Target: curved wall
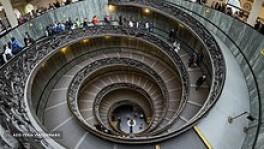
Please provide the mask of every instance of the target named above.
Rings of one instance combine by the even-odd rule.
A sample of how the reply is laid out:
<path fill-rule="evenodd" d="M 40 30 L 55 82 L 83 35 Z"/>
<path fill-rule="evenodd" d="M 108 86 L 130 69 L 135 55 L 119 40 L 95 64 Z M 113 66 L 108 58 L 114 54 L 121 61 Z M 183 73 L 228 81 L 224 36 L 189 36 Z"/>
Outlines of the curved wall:
<path fill-rule="evenodd" d="M 257 118 L 259 114 L 259 106 L 258 95 L 260 95 L 261 99 L 264 100 L 264 80 L 264 65 L 260 65 L 264 63 L 264 56 L 260 54 L 260 50 L 264 49 L 264 39 L 262 35 L 249 26 L 227 15 L 209 8 L 189 2 L 180 0 L 171 0 L 181 8 L 190 14 L 203 24 L 211 31 L 219 37 L 229 48 L 235 56 L 240 64 L 246 78 L 251 98 L 251 113 Z M 81 21 L 84 16 L 90 19 L 93 15 L 97 15 L 99 18 L 103 18 L 108 12 L 107 8 L 104 8 L 108 5 L 106 0 L 99 1 L 85 1 L 62 7 L 48 13 L 46 13 L 39 17 L 31 20 L 15 29 L 0 39 L 0 46 L 2 46 L 5 42 L 9 41 L 12 36 L 16 37 L 23 44 L 23 34 L 26 30 L 36 39 L 41 37 L 45 35 L 44 30 L 47 25 L 52 22 L 58 21 L 65 20 L 65 18 L 70 17 L 74 20 L 77 16 Z M 244 148 L 248 148 L 252 145 L 253 141 L 256 131 L 257 127 L 253 127 L 252 129 L 249 129 L 248 138 L 245 143 Z M 254 79 L 253 74 L 256 77 L 260 91 L 259 94 L 256 88 L 256 84 L 254 83 Z M 260 140 L 256 148 L 260 148 L 261 144 Z M 250 66 L 246 65 L 248 60 Z"/>
<path fill-rule="evenodd" d="M 68 50 L 68 52 L 72 53 L 76 53 L 75 52 L 79 54 L 83 54 L 79 51 L 79 48 L 75 49 L 74 47 L 72 50 Z M 143 46 L 144 47 L 142 44 L 138 44 L 141 43 L 137 41 L 133 44 L 134 43 L 130 43 L 132 42 L 130 38 L 130 42 L 127 42 L 132 44 L 130 45 L 137 46 Z M 149 49 L 150 46 L 148 46 L 145 48 L 143 48 L 141 49 L 150 50 L 149 52 L 152 52 L 150 53 L 154 52 Z M 68 60 L 69 60 L 73 57 L 70 57 L 73 55 L 69 54 Z M 99 46 L 100 42 L 94 45 L 95 47 L 98 46 Z M 122 44 L 123 46 L 122 42 L 119 42 L 123 40 L 115 40 Z M 154 53 L 155 54 L 157 54 L 161 56 L 161 55 L 155 52 Z M 111 38 L 109 39 L 104 39 L 107 40 L 113 39 Z M 157 38 L 155 41 L 156 42 L 158 42 Z M 40 81 L 35 81 L 38 82 L 40 83 Z M 42 80 L 44 79 L 40 79 L 38 80 Z M 109 27 L 108 30 L 109 32 Z M 89 31 L 91 31 L 90 29 Z M 102 40 L 101 42 L 103 42 Z M 92 41 L 91 43 L 93 43 Z M 49 64 L 48 65 L 49 67 Z M 30 92 L 30 89 L 29 90 Z"/>
<path fill-rule="evenodd" d="M 78 61 L 83 60 L 83 58 L 79 60 L 74 60 L 75 58 L 84 57 L 90 53 L 102 53 L 102 49 L 110 49 L 115 47 L 119 47 L 118 49 L 122 49 L 121 47 L 127 48 L 142 49 L 139 51 L 147 53 L 151 55 L 163 58 L 163 63 L 165 63 L 173 69 L 171 60 L 167 58 L 165 54 L 160 51 L 152 45 L 147 44 L 147 42 L 142 41 L 138 39 L 134 39 L 130 37 L 123 37 L 115 36 L 117 37 L 112 37 L 108 39 L 104 37 L 94 37 L 87 39 L 85 39 L 89 42 L 83 42 L 84 40 L 78 41 L 75 43 L 67 46 L 62 49 L 67 48 L 67 52 L 63 53 L 60 48 L 52 54 L 49 54 L 49 59 L 41 61 L 41 66 L 35 70 L 36 72 L 36 77 L 30 78 L 34 80 L 31 85 L 33 90 L 31 99 L 32 109 L 36 114 L 42 123 L 42 117 L 43 111 L 46 105 L 49 90 L 51 90 L 56 82 L 59 76 L 64 73 L 68 69 L 75 65 Z M 179 74 L 175 74 L 176 77 Z"/>
<path fill-rule="evenodd" d="M 210 63 L 210 58 L 207 53 L 205 47 L 198 37 L 187 27 L 186 27 L 178 22 L 161 14 L 155 12 L 151 12 L 147 14 L 145 12 L 144 14 L 144 9 L 136 7 L 130 6 L 119 6 L 114 8 L 116 9 L 108 14 L 113 18 L 113 19 L 118 20 L 120 15 L 122 18 L 131 19 L 140 23 L 140 25 L 144 25 L 145 22 L 149 22 L 153 27 L 152 31 L 159 36 L 169 41 L 169 36 L 168 38 L 169 32 L 174 29 L 177 33 L 176 38 L 177 42 L 181 42 L 181 49 L 182 49 L 189 52 L 190 53 L 195 52 L 199 52 L 204 54 L 205 58 L 204 58 L 207 76 L 211 76 L 210 72 L 212 71 L 210 65 L 206 65 Z"/>
<path fill-rule="evenodd" d="M 251 110 L 251 114 L 255 117 L 261 119 L 263 109 L 261 105 L 264 99 L 264 85 L 263 87 L 264 79 L 264 65 L 262 65 L 264 62 L 264 55 L 260 54 L 261 50 L 264 49 L 264 36 L 250 26 L 241 22 L 234 18 L 223 13 L 207 7 L 186 1 L 178 0 L 168 0 L 171 2 L 177 7 L 180 8 L 190 14 L 205 26 L 209 30 L 220 38 L 226 45 L 233 54 L 239 63 L 247 82 L 250 98 Z M 254 126 L 258 123 L 256 121 L 250 124 L 252 127 L 248 131 L 246 140 L 244 144 L 243 148 L 247 149 L 252 147 L 254 143 L 256 134 L 258 128 Z M 261 133 L 257 142 L 256 148 L 262 148 L 264 144 L 260 140 L 264 135 Z M 259 132 L 264 132 L 263 126 Z"/>
<path fill-rule="evenodd" d="M 67 18 L 71 18 L 74 23 L 77 17 L 81 23 L 85 17 L 90 21 L 91 21 L 93 16 L 95 15 L 99 18 L 103 18 L 108 14 L 108 10 L 107 5 L 108 1 L 106 0 L 86 0 L 84 1 L 78 2 L 55 9 L 43 14 L 40 16 L 36 18 L 30 20 L 24 24 L 19 26 L 11 31 L 0 39 L 0 47 L 2 47 L 4 43 L 11 40 L 11 37 L 16 37 L 24 46 L 23 37 L 25 32 L 29 32 L 29 33 L 33 38 L 38 39 L 44 36 L 45 36 L 45 30 L 47 26 L 48 25 L 52 23 L 59 22 L 64 22 Z"/>

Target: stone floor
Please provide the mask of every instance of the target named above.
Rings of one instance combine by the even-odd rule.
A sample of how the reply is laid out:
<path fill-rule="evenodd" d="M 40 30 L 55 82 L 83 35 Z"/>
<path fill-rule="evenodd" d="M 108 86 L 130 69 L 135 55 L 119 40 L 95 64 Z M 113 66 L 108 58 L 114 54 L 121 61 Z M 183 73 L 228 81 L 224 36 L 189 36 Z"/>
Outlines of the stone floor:
<path fill-rule="evenodd" d="M 215 106 L 212 108 L 207 117 L 204 118 L 198 125 L 200 130 L 212 145 L 214 149 L 240 149 L 243 143 L 246 136 L 244 129 L 248 124 L 249 121 L 247 120 L 246 115 L 234 120 L 232 124 L 228 124 L 228 117 L 230 116 L 232 117 L 240 114 L 246 111 L 250 111 L 249 97 L 247 88 L 245 78 L 238 63 L 227 47 L 223 43 L 220 39 L 216 37 L 216 39 L 222 49 L 224 57 L 225 57 L 227 73 L 226 76 L 226 81 L 222 93 Z"/>
<path fill-rule="evenodd" d="M 119 108 L 115 110 L 115 112 L 114 116 L 120 119 L 120 130 L 124 132 L 130 134 L 128 133 L 138 133 L 143 131 L 147 126 L 147 124 L 144 115 L 142 116 L 144 117 L 140 116 L 142 114 L 142 110 L 141 112 L 135 112 L 132 107 L 128 106 L 122 106 L 124 107 L 119 107 Z M 133 120 L 133 124 L 130 124 L 131 119 Z M 132 132 L 131 131 L 132 129 Z"/>

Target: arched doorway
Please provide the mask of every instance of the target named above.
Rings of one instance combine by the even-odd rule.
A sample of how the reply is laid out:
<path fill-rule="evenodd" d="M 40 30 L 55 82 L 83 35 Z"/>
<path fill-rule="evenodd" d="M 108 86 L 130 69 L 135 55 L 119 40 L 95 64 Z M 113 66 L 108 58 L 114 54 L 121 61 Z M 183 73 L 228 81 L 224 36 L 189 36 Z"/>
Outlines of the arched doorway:
<path fill-rule="evenodd" d="M 233 12 L 235 12 L 240 11 L 241 7 L 241 3 L 240 0 L 228 0 L 227 2 L 228 6 L 232 8 Z"/>

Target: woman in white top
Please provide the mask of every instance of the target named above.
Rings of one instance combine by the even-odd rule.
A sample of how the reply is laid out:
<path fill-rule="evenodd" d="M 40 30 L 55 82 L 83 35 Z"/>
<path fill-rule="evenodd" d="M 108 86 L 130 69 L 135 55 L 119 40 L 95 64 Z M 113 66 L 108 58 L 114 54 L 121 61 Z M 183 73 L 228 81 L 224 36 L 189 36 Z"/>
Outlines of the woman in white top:
<path fill-rule="evenodd" d="M 132 21 L 130 19 L 129 23 L 129 27 L 132 28 L 133 28 L 134 25 Z"/>
<path fill-rule="evenodd" d="M 145 24 L 145 29 L 149 30 L 150 25 L 149 24 L 147 21 Z"/>
<path fill-rule="evenodd" d="M 173 44 L 173 47 L 176 53 L 178 53 L 180 49 L 180 43 L 177 43 L 176 40 Z"/>
<path fill-rule="evenodd" d="M 9 48 L 7 44 L 6 43 L 3 47 L 4 51 L 3 57 L 5 62 L 9 61 L 8 60 L 12 58 L 13 54 L 12 55 L 12 50 Z"/>

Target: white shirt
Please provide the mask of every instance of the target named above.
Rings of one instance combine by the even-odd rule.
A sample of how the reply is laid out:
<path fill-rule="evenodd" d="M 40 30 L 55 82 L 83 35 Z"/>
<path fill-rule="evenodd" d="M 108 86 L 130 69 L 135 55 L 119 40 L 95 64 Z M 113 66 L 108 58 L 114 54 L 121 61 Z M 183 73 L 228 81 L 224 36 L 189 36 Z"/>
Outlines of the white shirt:
<path fill-rule="evenodd" d="M 129 21 L 129 25 L 132 29 L 133 25 L 133 22 L 131 21 Z"/>
<path fill-rule="evenodd" d="M 12 51 L 11 49 L 7 47 L 5 50 L 4 55 L 3 53 L 3 58 L 6 63 L 8 61 L 6 57 L 7 54 L 11 54 L 9 55 L 13 56 Z"/>
<path fill-rule="evenodd" d="M 178 53 L 180 49 L 180 43 L 174 42 L 173 44 L 174 50 L 177 54 Z"/>
<path fill-rule="evenodd" d="M 6 48 L 5 50 L 5 54 L 11 54 L 9 55 L 13 56 L 12 51 L 10 48 Z"/>
<path fill-rule="evenodd" d="M 149 23 L 147 21 L 145 24 L 145 28 L 148 29 L 149 29 Z"/>

